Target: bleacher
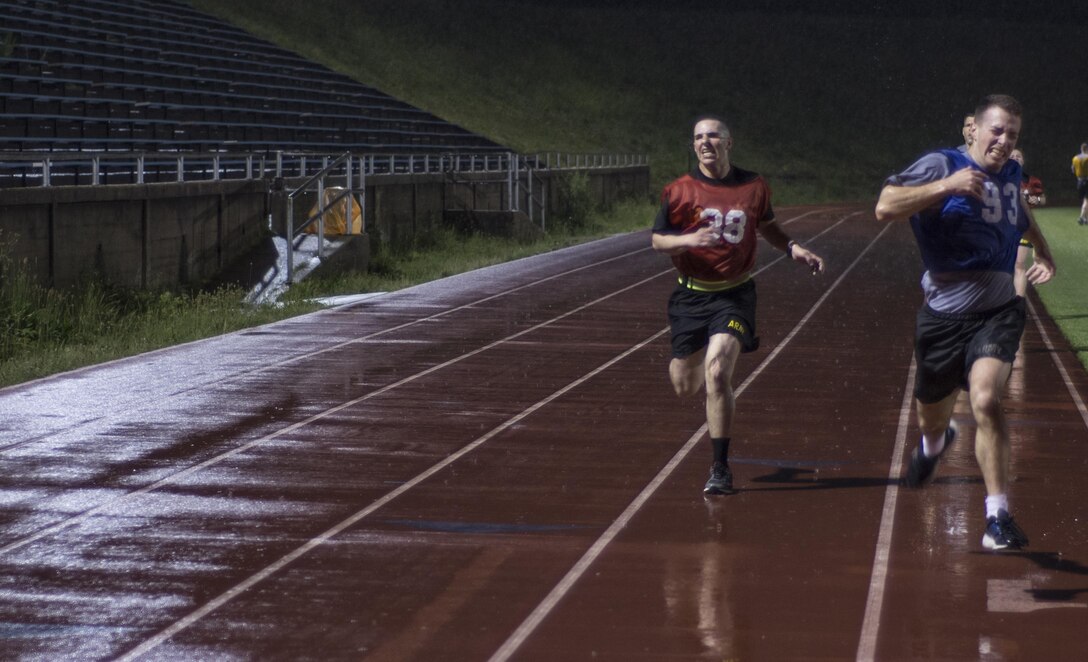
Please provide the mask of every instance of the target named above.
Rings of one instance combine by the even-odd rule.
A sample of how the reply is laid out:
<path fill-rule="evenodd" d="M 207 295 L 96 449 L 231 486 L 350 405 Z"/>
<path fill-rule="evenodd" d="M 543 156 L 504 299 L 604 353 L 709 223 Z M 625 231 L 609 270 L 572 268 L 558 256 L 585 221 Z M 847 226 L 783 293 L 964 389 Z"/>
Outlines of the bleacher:
<path fill-rule="evenodd" d="M 327 153 L 437 153 L 502 151 L 502 146 L 242 31 L 177 1 L 163 0 L 0 0 L 0 44 L 9 38 L 10 52 L 0 59 L 0 152 L 118 152 L 269 153 L 280 151 Z"/>

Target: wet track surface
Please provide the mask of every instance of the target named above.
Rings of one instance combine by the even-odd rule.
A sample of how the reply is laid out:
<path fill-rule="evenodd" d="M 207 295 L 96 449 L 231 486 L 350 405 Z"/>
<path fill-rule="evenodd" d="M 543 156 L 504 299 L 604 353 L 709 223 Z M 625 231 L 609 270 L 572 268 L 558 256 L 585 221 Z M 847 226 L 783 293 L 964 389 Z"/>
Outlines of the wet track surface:
<path fill-rule="evenodd" d="M 739 392 L 732 456 L 738 494 L 707 500 L 700 495 L 710 459 L 701 401 L 676 399 L 668 382 L 664 305 L 676 280 L 669 262 L 649 249 L 648 233 L 623 236 L 479 271 L 315 314 L 0 391 L 0 653 L 4 659 L 687 660 L 880 659 L 1081 660 L 1088 619 L 1088 410 L 1088 378 L 1035 300 L 1006 403 L 1014 440 L 1012 510 L 1033 542 L 1026 551 L 998 555 L 982 552 L 983 490 L 971 449 L 975 424 L 966 408 L 955 413 L 963 434 L 931 487 L 903 490 L 897 481 L 917 433 L 910 407 L 911 348 L 920 266 L 908 226 L 875 223 L 868 208 L 779 209 L 789 233 L 827 258 L 829 272 L 816 278 L 763 244 L 758 267 L 760 351 L 741 357 L 734 382 Z"/>

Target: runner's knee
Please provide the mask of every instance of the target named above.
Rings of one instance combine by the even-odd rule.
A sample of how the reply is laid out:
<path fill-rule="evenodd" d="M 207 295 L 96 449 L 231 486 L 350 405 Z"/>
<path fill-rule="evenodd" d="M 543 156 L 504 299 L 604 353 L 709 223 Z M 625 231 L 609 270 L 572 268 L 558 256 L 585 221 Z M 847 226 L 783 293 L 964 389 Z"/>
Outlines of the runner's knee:
<path fill-rule="evenodd" d="M 695 395 L 703 385 L 703 369 L 701 363 L 693 365 L 682 359 L 674 359 L 670 367 L 670 379 L 677 396 L 684 397 Z"/>
<path fill-rule="evenodd" d="M 988 385 L 972 388 L 970 396 L 972 411 L 976 419 L 980 425 L 985 425 L 990 421 L 999 420 L 1002 414 L 1000 393 L 997 389 Z"/>

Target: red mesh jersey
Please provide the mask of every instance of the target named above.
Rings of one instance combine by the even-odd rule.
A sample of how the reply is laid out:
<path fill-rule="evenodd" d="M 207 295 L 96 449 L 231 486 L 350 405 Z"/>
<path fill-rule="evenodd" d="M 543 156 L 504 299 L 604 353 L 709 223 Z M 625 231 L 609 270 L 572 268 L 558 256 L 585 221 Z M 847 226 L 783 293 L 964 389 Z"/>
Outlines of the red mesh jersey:
<path fill-rule="evenodd" d="M 733 167 L 728 178 L 720 181 L 686 174 L 666 186 L 662 195 L 662 204 L 667 206 L 668 231 L 679 233 L 693 232 L 705 224 L 715 227 L 719 234 L 719 244 L 713 247 L 691 249 L 671 258 L 681 274 L 703 280 L 716 281 L 737 279 L 751 271 L 755 263 L 758 223 L 773 219 L 770 200 L 770 190 L 762 176 Z"/>

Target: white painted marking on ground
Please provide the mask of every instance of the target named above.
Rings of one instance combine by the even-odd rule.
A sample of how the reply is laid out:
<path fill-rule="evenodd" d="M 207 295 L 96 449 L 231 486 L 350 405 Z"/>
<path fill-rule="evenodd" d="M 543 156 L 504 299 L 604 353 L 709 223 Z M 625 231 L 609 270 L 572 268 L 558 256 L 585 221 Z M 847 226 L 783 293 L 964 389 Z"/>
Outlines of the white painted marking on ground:
<path fill-rule="evenodd" d="M 435 320 L 447 315 L 559 278 L 591 268 L 597 267 L 653 249 L 648 247 L 562 272 L 476 300 L 421 318 L 416 319 L 363 336 L 355 338 L 276 362 L 264 364 L 254 368 L 239 371 L 227 377 L 196 383 L 174 395 L 233 380 L 242 376 L 258 373 L 286 365 L 327 352 L 338 350 L 346 346 L 418 324 Z M 132 356 L 83 367 L 57 375 L 53 375 L 5 388 L 22 388 L 36 383 L 78 374 L 82 372 L 132 359 Z M 140 357 L 148 357 L 210 340 L 206 338 L 142 353 Z M 254 330 L 254 328 L 248 328 L 219 336 L 241 335 Z M 290 323 L 298 318 L 289 318 L 269 325 Z M 161 398 L 154 407 L 144 407 L 140 409 L 161 408 Z M 133 409 L 128 409 L 125 413 L 131 413 Z"/>
<path fill-rule="evenodd" d="M 906 431 L 911 403 L 911 393 L 916 365 L 912 359 L 905 392 L 889 476 L 890 480 L 885 496 L 885 501 L 866 609 L 856 659 L 860 662 L 874 660 L 887 573 L 895 509 L 898 491 L 898 477 L 901 472 L 901 459 L 905 451 Z M 1030 588 L 1030 582 L 1014 583 L 1004 580 L 988 580 L 988 603 L 991 611 L 1032 611 L 1045 608 L 1069 606 L 1086 607 L 1082 604 L 1056 605 L 1049 603 L 1036 603 L 1033 596 L 1024 592 Z M 1068 372 L 1058 357 L 1054 347 L 1032 303 L 1028 299 L 1027 304 L 1039 332 L 1083 420 L 1088 428 L 1088 409 L 1073 384 Z"/>
<path fill-rule="evenodd" d="M 255 585 L 273 575 L 291 563 L 363 519 L 496 436 L 598 374 L 664 335 L 669 330 L 663 329 L 653 335 L 529 407 L 460 449 L 341 522 L 241 582 L 124 655 L 119 660 L 133 660 L 155 648 Z"/>
<path fill-rule="evenodd" d="M 253 440 L 143 487 L 110 499 L 73 517 L 62 521 L 0 547 L 0 555 L 16 550 L 42 538 L 75 525 L 110 508 L 131 500 L 136 497 L 156 490 L 164 486 L 176 483 L 182 479 L 250 449 L 256 446 L 304 427 L 340 411 L 379 396 L 476 355 L 487 351 L 562 320 L 608 299 L 638 287 L 671 272 L 670 268 L 545 321 L 389 384 L 352 400 L 347 401 L 257 439 Z"/>
<path fill-rule="evenodd" d="M 109 508 L 178 481 L 201 470 L 214 465 L 258 445 L 299 429 L 344 409 L 378 396 L 458 362 L 556 322 L 601 302 L 672 272 L 670 268 L 532 327 L 370 392 L 363 396 L 336 406 L 183 470 L 139 489 L 117 496 L 68 519 L 56 523 L 0 547 L 0 555 L 16 550 L 38 540 L 73 526 L 95 515 L 101 514 Z M 367 341 L 379 336 L 423 322 L 430 321 L 459 310 L 485 302 L 569 274 L 633 255 L 648 249 L 641 249 L 608 260 L 563 272 L 538 281 L 479 299 L 467 304 L 342 343 L 334 347 Z M 823 231 L 817 237 L 836 227 L 851 216 L 847 216 Z M 328 350 L 324 348 L 304 356 L 312 356 Z M 784 255 L 762 268 L 768 268 L 782 259 Z M 814 212 L 809 212 L 788 221 L 792 222 Z M 283 365 L 291 361 L 285 361 L 273 365 Z M 262 367 L 250 372 L 256 372 L 266 368 Z"/>
<path fill-rule="evenodd" d="M 518 414 L 467 445 L 338 524 L 241 582 L 124 655 L 119 660 L 133 660 L 149 652 L 255 585 L 275 574 L 291 563 L 363 519 L 430 477 L 551 402 L 667 333 L 665 328 Z M 738 397 L 797 333 L 883 233 L 883 230 L 832 285 L 786 338 L 743 383 L 737 392 Z M 546 322 L 465 355 L 444 365 L 451 363 L 551 323 L 672 271 L 671 269 L 605 296 Z M 399 384 L 436 370 L 443 366 L 436 366 L 383 389 L 388 390 Z M 687 453 L 694 442 L 690 440 L 674 458 L 676 465 Z M 858 213 L 846 216 L 816 236 L 820 237 Z M 784 254 L 755 272 L 760 273 L 783 259 Z M 706 430 L 705 424 L 692 439 L 697 441 Z M 662 474 L 654 489 L 672 472 L 670 468 L 667 473 Z M 357 401 L 353 401 L 334 409 L 338 410 Z M 305 421 L 290 427 L 297 430 Z M 7 548 L 0 548 L 1 553 Z"/>
<path fill-rule="evenodd" d="M 1069 393 L 1079 412 L 1086 427 L 1088 427 L 1088 408 L 1073 383 L 1071 377 L 1059 358 L 1056 350 L 1037 313 L 1033 304 L 1029 299 L 1027 303 L 1036 326 L 1051 356 L 1054 363 L 1058 370 Z"/>
<path fill-rule="evenodd" d="M 870 583 L 856 659 L 860 662 L 870 662 L 874 660 L 885 588 L 886 584 L 898 491 L 898 483 L 902 468 L 902 459 L 905 447 L 913 394 L 916 364 L 912 357 L 909 368 L 901 406 L 896 436 L 888 476 L 889 480 L 886 490 Z"/>
<path fill-rule="evenodd" d="M 488 662 L 506 662 L 545 619 L 612 541 L 664 482 L 708 430 L 705 423 L 685 444 L 587 551 L 556 586 L 490 658 Z M 839 285 L 891 226 L 887 224 L 880 232 L 843 272 L 776 348 L 764 359 L 735 392 L 735 398 L 739 397 L 791 341 Z M 841 222 L 856 214 L 852 214 L 844 218 Z"/>
<path fill-rule="evenodd" d="M 1040 601 L 1036 596 L 1031 580 L 1025 579 L 987 579 L 987 611 L 994 613 L 1027 613 L 1046 609 L 1065 608 L 1088 608 L 1086 604 L 1075 602 Z"/>

